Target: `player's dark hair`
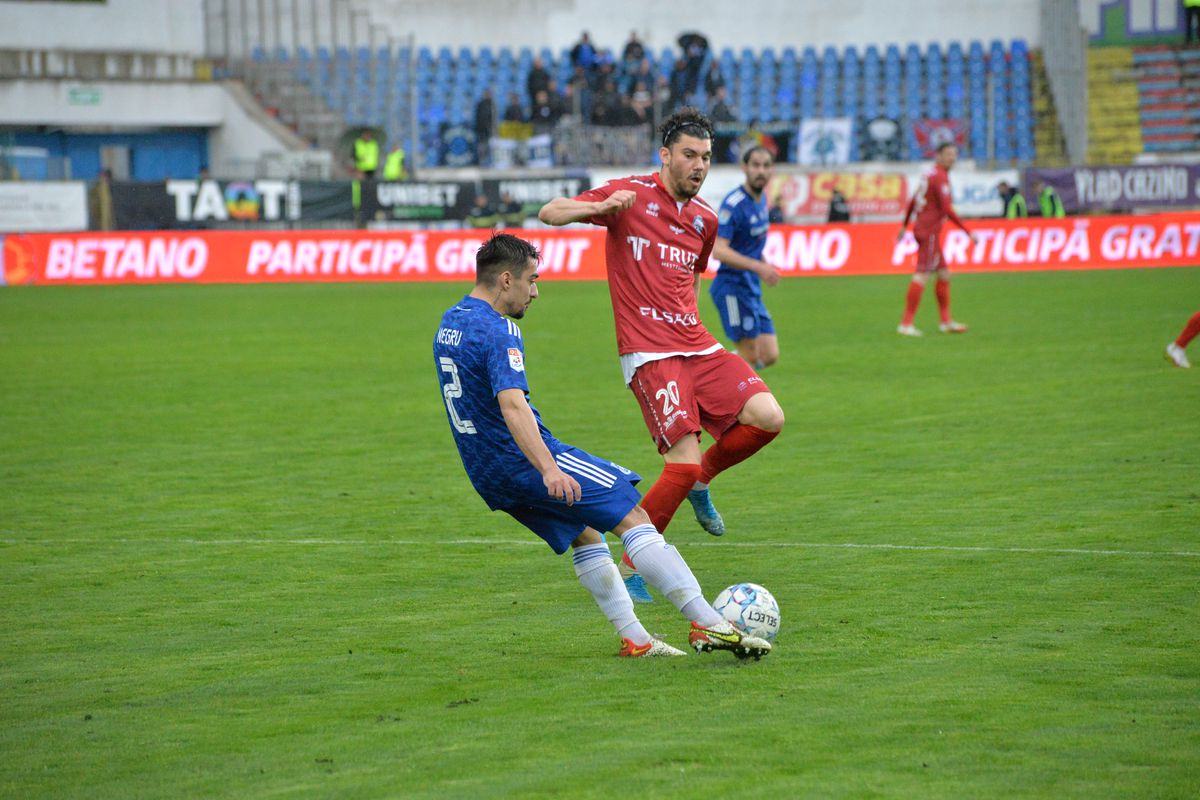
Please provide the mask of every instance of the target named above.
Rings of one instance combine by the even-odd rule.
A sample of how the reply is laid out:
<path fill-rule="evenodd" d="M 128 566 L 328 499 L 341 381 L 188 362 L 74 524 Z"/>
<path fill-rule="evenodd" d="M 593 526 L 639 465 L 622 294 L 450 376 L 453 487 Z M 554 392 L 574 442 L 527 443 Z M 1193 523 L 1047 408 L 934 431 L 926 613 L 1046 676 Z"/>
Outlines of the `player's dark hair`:
<path fill-rule="evenodd" d="M 743 165 L 747 164 L 755 152 L 765 152 L 771 159 L 774 163 L 774 154 L 766 147 L 762 145 L 753 145 L 744 151 L 741 158 Z"/>
<path fill-rule="evenodd" d="M 696 107 L 682 107 L 665 120 L 659 128 L 661 136 L 662 146 L 668 148 L 682 136 L 687 135 L 700 139 L 713 139 L 713 127 L 711 121 L 701 112 Z"/>
<path fill-rule="evenodd" d="M 935 152 L 939 154 L 949 147 L 957 147 L 956 143 L 952 141 L 944 141 L 937 145 Z"/>
<path fill-rule="evenodd" d="M 537 248 L 526 240 L 507 233 L 494 233 L 479 249 L 476 254 L 476 283 L 491 286 L 503 272 L 509 271 L 518 276 L 524 274 L 531 259 L 537 264 L 541 259 L 541 254 Z"/>

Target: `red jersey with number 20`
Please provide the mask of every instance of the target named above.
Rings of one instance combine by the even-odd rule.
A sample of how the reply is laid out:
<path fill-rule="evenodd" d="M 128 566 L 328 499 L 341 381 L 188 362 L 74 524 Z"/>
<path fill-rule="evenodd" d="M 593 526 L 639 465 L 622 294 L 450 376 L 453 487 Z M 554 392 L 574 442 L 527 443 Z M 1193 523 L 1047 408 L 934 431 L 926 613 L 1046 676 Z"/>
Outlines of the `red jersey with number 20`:
<path fill-rule="evenodd" d="M 917 190 L 910 200 L 904 221 L 905 227 L 915 211 L 916 217 L 913 227 L 914 235 L 924 237 L 939 232 L 945 220 L 949 219 L 965 231 L 966 227 L 953 209 L 948 170 L 936 164 L 923 175 Z"/>
<path fill-rule="evenodd" d="M 607 227 L 606 260 L 619 355 L 642 353 L 697 353 L 720 345 L 700 321 L 696 298 L 695 275 L 706 270 L 717 232 L 718 216 L 702 199 L 694 198 L 679 206 L 666 189 L 657 173 L 614 180 L 583 193 L 574 199 L 586 202 L 600 202 L 619 190 L 632 190 L 637 196 L 632 207 L 616 214 L 589 218 L 584 222 Z"/>

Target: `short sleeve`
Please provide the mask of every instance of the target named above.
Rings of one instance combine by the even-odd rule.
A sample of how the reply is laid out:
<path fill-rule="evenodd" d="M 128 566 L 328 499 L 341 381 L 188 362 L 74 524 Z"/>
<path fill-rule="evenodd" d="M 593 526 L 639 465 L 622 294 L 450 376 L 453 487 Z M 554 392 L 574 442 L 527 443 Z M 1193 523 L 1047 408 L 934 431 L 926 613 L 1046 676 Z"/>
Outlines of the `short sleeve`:
<path fill-rule="evenodd" d="M 584 202 L 601 202 L 605 200 L 615 191 L 619 188 L 613 180 L 602 185 L 586 191 L 572 199 Z M 610 214 L 582 219 L 585 223 L 608 227 L 620 214 Z"/>
<path fill-rule="evenodd" d="M 721 206 L 718 213 L 718 219 L 717 236 L 728 241 L 732 241 L 736 224 L 736 208 L 726 200 Z"/>
<path fill-rule="evenodd" d="M 519 389 L 527 394 L 529 390 L 524 361 L 523 341 L 515 324 L 505 320 L 507 328 L 504 332 L 497 331 L 490 337 L 487 352 L 487 365 L 493 396 L 506 389 Z"/>

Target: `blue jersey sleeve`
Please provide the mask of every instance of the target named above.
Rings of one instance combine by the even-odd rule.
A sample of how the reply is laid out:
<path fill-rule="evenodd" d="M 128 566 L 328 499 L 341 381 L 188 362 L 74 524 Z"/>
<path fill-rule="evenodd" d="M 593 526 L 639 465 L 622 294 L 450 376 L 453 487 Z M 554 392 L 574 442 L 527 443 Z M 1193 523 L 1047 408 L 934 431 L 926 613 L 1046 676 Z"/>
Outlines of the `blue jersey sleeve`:
<path fill-rule="evenodd" d="M 506 320 L 504 324 L 507 328 L 493 333 L 487 345 L 487 368 L 494 395 L 506 389 L 519 389 L 528 395 L 529 387 L 525 370 L 523 342 L 519 329 L 515 324 Z"/>
<path fill-rule="evenodd" d="M 718 212 L 718 223 L 717 236 L 728 241 L 732 241 L 737 221 L 736 206 L 732 206 L 729 199 L 735 195 L 733 193 L 725 198 Z"/>

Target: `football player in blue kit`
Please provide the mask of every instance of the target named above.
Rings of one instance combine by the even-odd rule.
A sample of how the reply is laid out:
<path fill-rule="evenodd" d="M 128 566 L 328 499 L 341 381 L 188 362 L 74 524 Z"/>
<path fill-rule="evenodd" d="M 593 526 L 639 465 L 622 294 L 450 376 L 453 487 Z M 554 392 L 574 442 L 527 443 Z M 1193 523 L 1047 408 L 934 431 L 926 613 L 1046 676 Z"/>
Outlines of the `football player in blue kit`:
<path fill-rule="evenodd" d="M 743 153 L 741 162 L 746 182 L 725 196 L 718 213 L 718 232 L 712 254 L 721 264 L 710 286 L 710 294 L 719 313 L 725 333 L 736 345 L 739 355 L 758 370 L 774 363 L 778 360 L 778 344 L 773 321 L 762 299 L 762 282 L 774 287 L 781 278 L 777 270 L 762 259 L 768 228 L 768 211 L 765 190 L 772 176 L 774 163 L 772 155 L 764 146 L 752 146 Z"/>
<path fill-rule="evenodd" d="M 434 340 L 433 353 L 447 415 L 462 462 L 473 487 L 492 510 L 503 510 L 540 537 L 559 555 L 572 548 L 575 573 L 623 640 L 619 656 L 684 656 L 684 652 L 650 635 L 640 621 L 601 532 L 610 531 L 618 536 L 638 571 L 691 621 L 689 643 L 696 651 L 729 650 L 740 658 L 758 658 L 772 650 L 768 641 L 742 633 L 720 616 L 704 598 L 698 582 L 681 556 L 650 523 L 635 486 L 641 477 L 619 465 L 562 442 L 553 436 L 527 398 L 529 391 L 522 334 L 514 320 L 521 319 L 539 293 L 536 284 L 540 251 L 524 240 L 502 232 L 491 237 L 476 253 L 476 284 L 470 293 L 445 312 Z"/>

